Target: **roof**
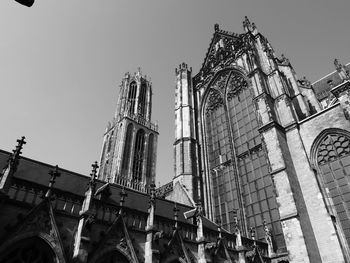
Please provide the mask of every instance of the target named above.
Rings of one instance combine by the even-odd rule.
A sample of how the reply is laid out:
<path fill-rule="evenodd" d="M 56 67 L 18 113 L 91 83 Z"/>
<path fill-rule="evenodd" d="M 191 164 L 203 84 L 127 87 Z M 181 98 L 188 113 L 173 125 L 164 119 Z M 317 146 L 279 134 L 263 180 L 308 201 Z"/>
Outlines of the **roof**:
<path fill-rule="evenodd" d="M 334 87 L 342 83 L 342 80 L 339 75 L 337 71 L 333 71 L 333 72 L 316 81 L 312 84 L 313 89 L 318 100 L 322 100 L 326 98 L 330 95 L 330 91 L 332 88 L 328 83 L 331 79 L 333 83 L 333 87 Z M 347 70 L 350 70 L 350 63 L 349 63 L 345 66 Z"/>
<path fill-rule="evenodd" d="M 50 178 L 49 171 L 54 169 L 55 166 L 44 163 L 21 156 L 17 170 L 14 176 L 15 178 L 36 184 L 44 187 L 48 187 Z M 57 177 L 54 186 L 54 190 L 57 190 L 75 195 L 83 198 L 85 193 L 86 187 L 90 179 L 90 177 L 67 170 L 59 168 L 59 172 L 61 175 Z M 147 213 L 149 205 L 149 195 L 145 193 L 135 191 L 131 189 L 125 188 L 127 195 L 125 199 L 124 206 L 141 212 Z M 174 215 L 173 209 L 174 207 L 174 202 L 164 199 L 157 199 L 155 212 L 156 216 L 160 216 L 172 220 Z M 120 200 L 120 193 L 122 190 L 122 186 L 114 184 L 109 185 L 111 194 L 109 197 L 109 201 L 113 204 L 118 205 Z M 193 209 L 193 207 L 181 204 L 177 204 L 178 210 L 179 208 L 178 221 L 191 224 L 193 221 L 184 219 L 184 212 Z M 0 149 L 0 168 L 5 167 L 10 154 L 10 153 Z M 206 228 L 216 231 L 218 226 L 214 223 L 206 219 L 203 222 Z M 97 189 L 103 186 L 106 183 L 97 179 Z"/>

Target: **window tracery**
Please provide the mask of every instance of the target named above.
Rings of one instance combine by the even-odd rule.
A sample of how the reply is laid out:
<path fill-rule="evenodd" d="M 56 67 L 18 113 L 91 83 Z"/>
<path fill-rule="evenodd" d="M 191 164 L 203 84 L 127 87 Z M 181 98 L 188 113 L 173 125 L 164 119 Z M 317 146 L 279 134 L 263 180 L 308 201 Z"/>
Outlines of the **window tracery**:
<path fill-rule="evenodd" d="M 206 114 L 208 114 L 213 111 L 220 107 L 221 106 L 223 106 L 223 99 L 220 93 L 217 91 L 213 89 L 212 89 L 209 94 L 209 96 L 206 108 Z"/>
<path fill-rule="evenodd" d="M 236 95 L 243 89 L 247 88 L 248 86 L 247 82 L 244 78 L 244 77 L 238 74 L 233 74 L 231 77 L 227 86 L 227 99 L 230 100 Z"/>
<path fill-rule="evenodd" d="M 333 161 L 336 159 L 338 159 L 343 156 L 350 154 L 350 138 L 347 137 L 343 135 L 335 134 L 330 134 L 332 135 L 327 135 L 323 140 L 320 145 L 317 154 L 317 163 L 320 165 Z"/>

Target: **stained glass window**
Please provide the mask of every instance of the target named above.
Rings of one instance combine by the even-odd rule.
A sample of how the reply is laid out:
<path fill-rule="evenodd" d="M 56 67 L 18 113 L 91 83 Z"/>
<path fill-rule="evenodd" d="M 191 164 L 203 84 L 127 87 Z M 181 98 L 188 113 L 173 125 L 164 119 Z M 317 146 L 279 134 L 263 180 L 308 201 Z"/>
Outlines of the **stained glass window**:
<path fill-rule="evenodd" d="M 332 200 L 336 215 L 348 244 L 350 244 L 350 166 L 350 137 L 344 135 L 333 133 L 325 136 L 318 147 L 316 155 L 318 165 L 324 185 Z"/>
<path fill-rule="evenodd" d="M 231 70 L 230 74 L 225 73 L 217 78 L 212 85 L 206 104 L 205 113 L 205 129 L 207 141 L 208 163 L 213 185 L 213 199 L 215 215 L 222 223 L 224 228 L 230 231 L 234 230 L 234 217 L 238 217 L 239 223 L 245 221 L 248 229 L 255 226 L 258 239 L 264 240 L 263 220 L 266 221 L 274 237 L 278 242 L 280 250 L 285 250 L 285 245 L 273 184 L 268 168 L 267 158 L 262 146 L 253 100 L 253 91 L 249 88 L 243 76 Z"/>

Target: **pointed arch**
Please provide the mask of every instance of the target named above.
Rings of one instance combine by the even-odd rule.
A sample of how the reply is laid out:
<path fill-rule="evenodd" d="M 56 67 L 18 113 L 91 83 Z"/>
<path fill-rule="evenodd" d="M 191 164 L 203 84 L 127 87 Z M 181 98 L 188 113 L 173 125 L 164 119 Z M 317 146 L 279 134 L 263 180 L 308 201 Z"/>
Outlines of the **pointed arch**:
<path fill-rule="evenodd" d="M 259 240 L 264 238 L 263 219 L 271 225 L 274 236 L 278 241 L 282 250 L 285 246 L 277 203 L 272 179 L 268 169 L 267 157 L 262 145 L 261 137 L 259 132 L 255 106 L 253 101 L 254 93 L 252 83 L 242 70 L 235 68 L 229 68 L 218 72 L 208 86 L 201 100 L 201 116 L 200 120 L 203 143 L 205 179 L 209 185 L 205 185 L 207 193 L 207 198 L 212 198 L 213 218 L 220 218 L 224 228 L 230 231 L 234 229 L 234 218 L 238 219 L 242 228 L 246 232 L 249 227 L 256 227 Z"/>
<path fill-rule="evenodd" d="M 53 248 L 48 241 L 47 238 L 43 238 L 42 234 L 37 234 L 39 235 L 34 235 L 25 237 L 21 237 L 21 239 L 11 242 L 11 244 L 1 249 L 0 260 L 1 263 L 9 263 L 26 262 L 49 263 L 58 263 L 60 262 Z"/>
<path fill-rule="evenodd" d="M 137 90 L 137 85 L 136 81 L 132 81 L 129 86 L 128 100 L 129 104 L 129 113 L 133 114 L 135 109 L 136 98 Z"/>
<path fill-rule="evenodd" d="M 127 174 L 129 166 L 131 150 L 132 137 L 133 133 L 133 124 L 129 123 L 127 127 L 127 129 L 125 139 L 125 143 L 123 152 L 122 169 L 122 174 L 123 176 L 127 176 Z"/>
<path fill-rule="evenodd" d="M 136 134 L 134 152 L 133 166 L 132 175 L 133 180 L 139 182 L 142 180 L 142 172 L 143 166 L 145 137 L 145 132 L 143 129 L 139 129 Z"/>
<path fill-rule="evenodd" d="M 334 215 L 334 223 L 338 236 L 343 248 L 349 253 L 350 235 L 350 132 L 341 129 L 331 128 L 323 131 L 319 134 L 313 143 L 310 152 L 311 162 L 315 172 L 316 178 L 326 201 L 329 212 Z"/>

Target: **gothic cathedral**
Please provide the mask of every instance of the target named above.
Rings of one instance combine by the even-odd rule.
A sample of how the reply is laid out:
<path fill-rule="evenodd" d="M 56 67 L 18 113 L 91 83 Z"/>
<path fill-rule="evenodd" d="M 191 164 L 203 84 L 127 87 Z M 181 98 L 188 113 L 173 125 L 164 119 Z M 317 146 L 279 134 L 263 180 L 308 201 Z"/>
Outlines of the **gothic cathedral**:
<path fill-rule="evenodd" d="M 175 111 L 175 135 L 174 150 L 175 172 L 172 190 L 164 191 L 163 197 L 174 201 L 181 195 L 173 193 L 180 187 L 185 193 L 182 201 L 189 204 L 203 202 L 206 216 L 211 220 L 220 223 L 227 231 L 234 232 L 238 225 L 245 237 L 254 229 L 257 239 L 264 240 L 266 225 L 271 231 L 275 255 L 288 254 L 291 262 L 343 262 L 345 257 L 349 263 L 350 225 L 350 150 L 350 121 L 349 69 L 335 60 L 336 71 L 311 85 L 306 77 L 299 80 L 289 60 L 283 55 L 278 58 L 268 40 L 258 31 L 255 25 L 246 18 L 243 23 L 244 33 L 238 34 L 221 30 L 217 25 L 204 61 L 198 73 L 193 75 L 192 69 L 183 63 L 176 70 Z"/>

